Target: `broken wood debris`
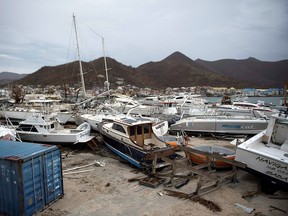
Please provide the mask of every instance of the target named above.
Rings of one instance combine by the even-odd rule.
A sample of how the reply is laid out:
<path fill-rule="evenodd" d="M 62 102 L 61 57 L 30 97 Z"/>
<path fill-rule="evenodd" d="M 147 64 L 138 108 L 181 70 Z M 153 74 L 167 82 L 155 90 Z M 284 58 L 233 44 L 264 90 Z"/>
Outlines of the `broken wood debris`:
<path fill-rule="evenodd" d="M 288 201 L 288 196 L 280 196 L 274 195 L 276 196 L 269 196 L 270 199 L 280 199 L 283 200 L 281 199 L 286 200 L 287 199 Z"/>
<path fill-rule="evenodd" d="M 247 199 L 245 198 L 252 197 L 257 194 L 259 194 L 259 191 L 257 190 L 255 191 L 245 191 L 247 192 L 243 193 L 242 198 Z"/>
<path fill-rule="evenodd" d="M 75 170 L 86 168 L 94 165 L 97 166 L 101 166 L 101 167 L 106 165 L 107 164 L 103 161 L 104 162 L 95 161 L 94 162 L 86 165 L 74 167 L 69 169 L 63 170 L 63 175 L 76 174 L 80 173 L 89 172 L 94 170 L 96 169 L 91 169 L 85 170 L 72 172 Z"/>
<path fill-rule="evenodd" d="M 204 206 L 210 210 L 214 212 L 221 212 L 222 210 L 221 206 L 213 201 L 207 200 L 196 194 L 187 194 L 182 192 L 170 190 L 169 189 L 165 189 L 165 190 L 167 193 L 167 195 L 176 197 L 180 199 L 188 199 L 194 202 L 198 202 L 200 204 Z"/>
<path fill-rule="evenodd" d="M 143 178 L 139 180 L 139 184 L 142 185 L 144 185 L 150 187 L 155 188 L 164 183 L 165 181 L 165 179 L 164 178 L 152 177 L 145 177 L 147 178 Z"/>
<path fill-rule="evenodd" d="M 280 211 L 284 213 L 286 213 L 288 212 L 284 210 L 274 206 L 270 205 L 270 207 L 276 210 Z M 271 210 L 270 209 L 270 211 L 271 211 Z"/>
<path fill-rule="evenodd" d="M 87 169 L 89 170 L 85 170 L 73 172 L 67 172 L 63 173 L 63 175 L 76 174 L 81 173 L 94 171 L 96 169 Z"/>

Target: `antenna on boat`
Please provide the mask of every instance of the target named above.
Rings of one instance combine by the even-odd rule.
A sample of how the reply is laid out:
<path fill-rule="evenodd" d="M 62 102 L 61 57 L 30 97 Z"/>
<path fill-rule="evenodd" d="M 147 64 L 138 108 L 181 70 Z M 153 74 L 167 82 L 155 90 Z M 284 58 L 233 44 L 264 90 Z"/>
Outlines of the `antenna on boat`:
<path fill-rule="evenodd" d="M 79 47 L 78 38 L 76 25 L 75 16 L 73 12 L 73 21 L 75 32 L 77 46 L 77 50 L 79 63 L 80 74 L 82 86 L 83 94 L 84 97 L 86 97 L 86 92 L 84 80 L 82 65 L 80 55 L 80 51 Z"/>

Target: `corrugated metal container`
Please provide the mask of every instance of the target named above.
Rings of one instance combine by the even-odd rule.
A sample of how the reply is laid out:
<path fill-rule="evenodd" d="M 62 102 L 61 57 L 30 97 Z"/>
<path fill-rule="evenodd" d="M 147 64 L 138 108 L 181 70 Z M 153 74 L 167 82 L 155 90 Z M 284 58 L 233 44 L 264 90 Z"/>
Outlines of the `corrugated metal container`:
<path fill-rule="evenodd" d="M 46 145 L 30 143 L 9 141 L 0 141 L 0 215 L 31 215 L 41 210 L 46 206 L 64 196 L 62 169 L 61 153 L 57 146 Z"/>

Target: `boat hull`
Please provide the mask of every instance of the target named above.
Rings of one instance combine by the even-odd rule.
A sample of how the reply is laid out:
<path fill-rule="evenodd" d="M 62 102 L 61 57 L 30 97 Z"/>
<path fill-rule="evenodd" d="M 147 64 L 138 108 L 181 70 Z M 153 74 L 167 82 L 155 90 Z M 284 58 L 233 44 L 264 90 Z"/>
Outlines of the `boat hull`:
<path fill-rule="evenodd" d="M 188 121 L 181 121 L 181 120 L 170 126 L 170 131 L 178 132 L 180 131 L 184 131 L 188 133 L 208 133 L 229 134 L 244 134 L 253 135 L 258 133 L 266 129 L 268 123 L 267 120 L 262 119 L 250 120 L 242 120 L 220 119 L 216 119 L 210 118 L 212 119 L 192 119 Z"/>
<path fill-rule="evenodd" d="M 120 142 L 106 135 L 102 135 L 103 137 L 104 142 L 107 147 L 122 158 L 124 159 L 135 166 L 142 169 L 144 161 L 143 160 L 146 154 L 146 153 L 132 146 L 127 146 L 129 145 Z"/>
<path fill-rule="evenodd" d="M 201 154 L 189 152 L 188 154 L 192 162 L 196 164 L 210 163 L 211 167 L 218 168 L 228 168 L 232 167 L 232 164 L 227 163 L 222 160 L 218 159 L 212 158 L 208 161 L 206 154 Z M 203 152 L 204 153 L 216 153 L 223 157 L 224 158 L 233 161 L 235 158 L 235 151 L 232 150 L 224 147 L 218 146 L 199 146 L 197 147 L 192 147 L 192 149 L 195 149 Z"/>
<path fill-rule="evenodd" d="M 159 153 L 159 155 L 170 156 L 175 154 L 175 151 L 171 146 L 163 148 L 148 150 L 143 150 L 123 142 L 113 137 L 106 133 L 102 130 L 100 130 L 101 135 L 102 133 L 103 140 L 106 146 L 115 153 L 122 158 L 138 168 L 148 168 L 152 167 L 153 155 Z M 156 168 L 162 166 L 163 162 L 159 156 L 156 164 Z"/>
<path fill-rule="evenodd" d="M 80 125 L 75 129 L 65 129 L 61 131 L 52 131 L 48 133 L 33 132 L 17 130 L 17 133 L 23 141 L 36 142 L 42 143 L 59 144 L 70 144 L 85 143 L 93 139 L 94 137 L 95 136 L 90 136 L 90 126 L 88 123 L 84 123 Z"/>
<path fill-rule="evenodd" d="M 247 166 L 246 170 L 249 172 L 258 174 L 268 180 L 272 183 L 280 186 L 281 187 L 283 186 L 288 187 L 288 158 L 287 154 L 279 149 L 274 149 L 263 143 L 262 142 L 263 137 L 265 133 L 265 130 L 245 142 L 241 144 L 237 147 L 235 160 L 245 163 Z"/>

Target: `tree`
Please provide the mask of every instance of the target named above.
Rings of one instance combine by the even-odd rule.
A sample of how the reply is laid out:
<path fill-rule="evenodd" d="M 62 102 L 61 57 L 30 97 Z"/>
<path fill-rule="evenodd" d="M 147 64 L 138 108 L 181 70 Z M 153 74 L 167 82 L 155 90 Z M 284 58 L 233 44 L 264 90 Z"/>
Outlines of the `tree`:
<path fill-rule="evenodd" d="M 11 98 L 14 99 L 16 104 L 23 103 L 24 98 L 25 94 L 23 90 L 22 90 L 20 86 L 14 85 L 12 87 L 12 91 Z"/>

